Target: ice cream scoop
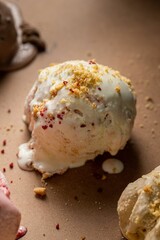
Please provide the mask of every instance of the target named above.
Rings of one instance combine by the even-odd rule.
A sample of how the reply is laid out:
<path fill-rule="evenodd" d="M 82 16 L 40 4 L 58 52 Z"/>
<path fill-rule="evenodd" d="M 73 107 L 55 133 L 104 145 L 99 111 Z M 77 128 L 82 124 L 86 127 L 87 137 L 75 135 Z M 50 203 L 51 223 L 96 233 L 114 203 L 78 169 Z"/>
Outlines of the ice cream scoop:
<path fill-rule="evenodd" d="M 29 124 L 29 129 L 32 133 L 31 139 L 28 143 L 23 144 L 19 147 L 18 162 L 20 167 L 24 169 L 36 169 L 42 173 L 44 178 L 57 173 L 61 174 L 69 168 L 78 167 L 84 165 L 87 160 L 94 159 L 97 155 L 102 154 L 106 151 L 114 155 L 121 149 L 123 149 L 130 137 L 136 113 L 136 101 L 133 89 L 130 80 L 121 76 L 119 72 L 105 66 L 98 64 L 94 61 L 78 61 L 69 61 L 53 66 L 48 67 L 40 71 L 38 79 L 31 90 L 26 100 L 24 114 L 26 123 Z"/>
<path fill-rule="evenodd" d="M 43 51 L 45 48 L 45 43 L 41 40 L 39 32 L 35 29 L 24 22 L 19 7 L 14 3 L 7 1 L 0 1 L 0 71 L 8 71 L 15 70 L 24 66 L 30 62 L 35 58 L 39 51 Z"/>
<path fill-rule="evenodd" d="M 19 211 L 13 204 L 10 200 L 9 197 L 10 193 L 7 184 L 7 182 L 3 174 L 0 171 L 0 239 L 3 240 L 14 240 L 18 238 L 16 238 L 21 218 L 21 215 Z"/>
<path fill-rule="evenodd" d="M 129 184 L 123 192 L 118 202 L 118 212 L 121 230 L 124 236 L 129 240 L 160 240 L 160 167 L 158 167 L 148 174 L 143 176 L 134 182 Z"/>

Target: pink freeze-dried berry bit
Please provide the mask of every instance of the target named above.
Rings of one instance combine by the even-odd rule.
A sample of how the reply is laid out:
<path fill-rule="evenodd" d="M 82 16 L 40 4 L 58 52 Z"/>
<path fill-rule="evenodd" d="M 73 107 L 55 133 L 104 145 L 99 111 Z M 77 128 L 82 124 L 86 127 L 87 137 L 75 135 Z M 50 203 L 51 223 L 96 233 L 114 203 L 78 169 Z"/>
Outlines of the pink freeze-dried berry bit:
<path fill-rule="evenodd" d="M 9 165 L 10 169 L 13 169 L 14 165 L 12 161 Z"/>
<path fill-rule="evenodd" d="M 43 125 L 42 127 L 45 131 L 48 127 L 47 125 Z"/>
<path fill-rule="evenodd" d="M 26 227 L 22 226 L 20 226 L 17 233 L 16 238 L 15 240 L 17 240 L 23 237 L 27 232 L 28 231 Z"/>
<path fill-rule="evenodd" d="M 1 154 L 4 154 L 5 152 L 3 148 L 1 151 Z"/>
<path fill-rule="evenodd" d="M 3 146 L 6 146 L 6 140 L 3 140 L 3 144 L 2 142 Z"/>
<path fill-rule="evenodd" d="M 59 224 L 56 224 L 56 229 L 59 230 L 60 228 Z"/>

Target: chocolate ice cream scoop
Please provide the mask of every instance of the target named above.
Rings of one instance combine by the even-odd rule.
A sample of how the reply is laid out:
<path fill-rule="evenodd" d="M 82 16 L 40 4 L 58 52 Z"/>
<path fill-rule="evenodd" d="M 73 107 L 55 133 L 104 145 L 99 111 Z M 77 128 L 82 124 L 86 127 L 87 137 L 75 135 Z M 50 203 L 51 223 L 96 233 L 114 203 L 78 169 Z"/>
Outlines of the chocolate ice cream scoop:
<path fill-rule="evenodd" d="M 45 50 L 45 43 L 41 40 L 39 32 L 28 24 L 24 22 L 19 7 L 15 3 L 7 2 L 0 1 L 0 71 L 9 71 L 18 69 L 23 67 L 32 61 L 36 56 L 40 52 Z"/>
<path fill-rule="evenodd" d="M 15 26 L 13 17 L 10 10 L 4 3 L 0 2 L 0 65 L 3 66 L 7 64 L 9 64 L 10 61 L 13 57 L 18 49 L 17 34 L 17 32 Z"/>

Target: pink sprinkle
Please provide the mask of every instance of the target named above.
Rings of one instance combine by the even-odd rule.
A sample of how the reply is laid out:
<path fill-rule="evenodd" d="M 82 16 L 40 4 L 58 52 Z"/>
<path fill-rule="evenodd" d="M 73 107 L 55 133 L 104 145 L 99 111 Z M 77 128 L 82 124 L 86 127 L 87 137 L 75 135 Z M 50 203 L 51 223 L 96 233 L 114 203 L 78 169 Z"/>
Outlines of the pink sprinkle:
<path fill-rule="evenodd" d="M 3 140 L 3 146 L 6 146 L 6 140 Z"/>
<path fill-rule="evenodd" d="M 23 226 L 20 226 L 17 233 L 16 238 L 16 240 L 17 240 L 23 237 L 27 232 L 27 228 Z"/>
<path fill-rule="evenodd" d="M 57 118 L 61 119 L 62 121 L 63 119 L 63 118 L 62 114 L 57 114 Z"/>
<path fill-rule="evenodd" d="M 47 125 L 43 125 L 42 127 L 45 131 L 48 127 Z"/>
<path fill-rule="evenodd" d="M 14 165 L 12 161 L 9 165 L 10 168 L 13 169 Z"/>
<path fill-rule="evenodd" d="M 59 230 L 60 229 L 59 224 L 56 224 L 56 229 Z"/>

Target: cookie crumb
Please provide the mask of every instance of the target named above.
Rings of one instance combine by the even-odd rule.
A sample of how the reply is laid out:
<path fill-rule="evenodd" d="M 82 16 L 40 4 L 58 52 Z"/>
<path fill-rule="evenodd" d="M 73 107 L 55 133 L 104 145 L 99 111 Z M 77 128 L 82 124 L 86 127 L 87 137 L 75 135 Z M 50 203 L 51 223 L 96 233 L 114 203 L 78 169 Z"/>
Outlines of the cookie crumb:
<path fill-rule="evenodd" d="M 34 190 L 34 194 L 35 192 L 36 196 L 42 197 L 46 196 L 46 188 L 44 187 L 35 187 Z"/>

